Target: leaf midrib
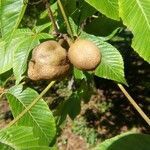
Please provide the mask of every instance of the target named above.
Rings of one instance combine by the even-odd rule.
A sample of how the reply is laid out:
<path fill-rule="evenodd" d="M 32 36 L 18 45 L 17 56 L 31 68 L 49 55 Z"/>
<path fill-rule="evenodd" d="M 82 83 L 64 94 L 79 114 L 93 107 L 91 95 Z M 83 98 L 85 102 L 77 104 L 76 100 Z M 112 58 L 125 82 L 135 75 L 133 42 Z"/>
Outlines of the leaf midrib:
<path fill-rule="evenodd" d="M 148 29 L 150 30 L 150 24 L 144 11 L 143 7 L 141 5 L 139 0 L 136 0 L 139 7 L 146 21 L 148 25 Z"/>
<path fill-rule="evenodd" d="M 17 148 L 13 143 L 2 140 L 0 140 L 0 144 L 1 143 L 4 145 L 6 145 L 15 150 L 21 150 Z"/>
<path fill-rule="evenodd" d="M 38 122 L 34 119 L 34 116 L 33 116 L 31 111 L 29 111 L 33 108 L 31 108 L 28 112 L 33 120 L 37 125 L 47 139 L 48 142 L 49 140 L 49 139 L 43 130 L 40 126 Z M 17 98 L 18 97 L 10 93 L 11 95 L 15 97 L 22 105 L 26 110 L 27 106 L 20 100 L 18 99 L 20 98 Z"/>

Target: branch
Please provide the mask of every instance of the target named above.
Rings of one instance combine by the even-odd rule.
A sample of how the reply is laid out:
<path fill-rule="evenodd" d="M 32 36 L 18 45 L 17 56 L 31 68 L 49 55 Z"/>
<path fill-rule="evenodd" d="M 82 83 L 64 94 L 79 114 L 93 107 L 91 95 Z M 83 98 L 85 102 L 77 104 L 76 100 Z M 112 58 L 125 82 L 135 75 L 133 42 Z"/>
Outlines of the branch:
<path fill-rule="evenodd" d="M 47 11 L 48 11 L 48 16 L 50 20 L 51 21 L 54 28 L 54 35 L 57 35 L 55 36 L 59 35 L 59 31 L 56 23 L 51 9 L 50 4 L 48 1 L 49 0 L 43 0 L 44 4 L 45 3 Z"/>
<path fill-rule="evenodd" d="M 137 104 L 135 101 L 129 94 L 126 90 L 121 84 L 117 84 L 119 88 L 120 88 L 123 93 L 134 107 L 142 117 L 148 124 L 150 127 L 150 119 L 148 117 L 143 111 Z"/>
<path fill-rule="evenodd" d="M 67 28 L 68 32 L 72 39 L 73 41 L 74 37 L 73 34 L 72 29 L 69 22 L 64 10 L 64 9 L 60 0 L 57 0 L 57 2 L 60 8 L 62 15 L 67 26 Z"/>

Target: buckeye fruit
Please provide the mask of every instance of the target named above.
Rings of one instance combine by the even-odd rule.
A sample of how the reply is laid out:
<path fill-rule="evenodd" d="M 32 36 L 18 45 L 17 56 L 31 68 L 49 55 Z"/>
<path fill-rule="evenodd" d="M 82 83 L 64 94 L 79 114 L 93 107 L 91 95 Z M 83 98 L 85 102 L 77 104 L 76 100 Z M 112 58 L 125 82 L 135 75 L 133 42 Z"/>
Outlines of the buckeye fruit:
<path fill-rule="evenodd" d="M 55 41 L 50 40 L 52 41 L 47 41 L 42 43 L 35 48 L 34 49 L 32 53 L 32 57 L 30 61 L 29 60 L 28 73 L 28 77 L 33 80 L 37 80 L 46 79 L 52 80 L 60 78 L 67 74 L 69 70 L 70 66 L 69 62 L 67 58 L 67 53 L 65 49 L 61 47 L 61 45 Z"/>
<path fill-rule="evenodd" d="M 77 68 L 81 70 L 90 71 L 94 70 L 99 64 L 101 60 L 101 54 L 99 48 L 92 42 L 88 40 L 81 39 L 77 39 L 70 47 L 68 53 L 68 57 L 71 63 Z"/>

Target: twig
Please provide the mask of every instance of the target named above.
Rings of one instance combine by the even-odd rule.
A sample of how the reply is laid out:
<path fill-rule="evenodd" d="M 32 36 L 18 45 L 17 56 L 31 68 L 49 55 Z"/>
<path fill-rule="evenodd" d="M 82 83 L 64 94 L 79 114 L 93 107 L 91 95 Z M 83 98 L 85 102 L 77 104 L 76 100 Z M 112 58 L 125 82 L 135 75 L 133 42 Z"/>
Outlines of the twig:
<path fill-rule="evenodd" d="M 59 35 L 59 31 L 56 23 L 51 9 L 50 4 L 48 1 L 49 0 L 43 0 L 44 4 L 45 3 L 47 11 L 48 11 L 48 17 L 50 18 L 50 22 L 51 21 L 54 28 L 54 35 L 58 36 Z"/>
<path fill-rule="evenodd" d="M 7 91 L 8 89 L 0 87 L 1 88 L 0 95 L 0 100 L 1 100 L 4 94 L 8 92 Z"/>
<path fill-rule="evenodd" d="M 120 84 L 118 84 L 118 86 L 121 90 L 123 93 L 134 107 L 138 112 L 141 116 L 148 124 L 150 127 L 150 119 L 148 117 L 143 111 L 137 104 L 135 101 L 129 94 L 124 87 Z"/>
<path fill-rule="evenodd" d="M 25 108 L 27 109 L 24 109 L 15 119 L 14 117 L 14 121 L 13 119 L 6 127 L 7 128 L 12 126 L 13 125 L 19 120 L 33 107 L 40 99 L 40 97 L 41 99 L 43 95 L 46 94 L 49 89 L 54 85 L 55 81 L 51 81 L 53 82 L 50 82 L 48 86 L 42 91 L 40 95 L 38 95 L 38 97 L 34 99 L 32 103 Z"/>
<path fill-rule="evenodd" d="M 0 101 L 2 97 L 2 96 L 7 92 L 4 92 L 0 94 Z"/>
<path fill-rule="evenodd" d="M 74 39 L 73 32 L 67 17 L 65 13 L 64 9 L 60 0 L 57 0 L 57 2 L 59 6 L 63 17 L 67 27 L 68 32 L 72 39 L 73 41 Z"/>

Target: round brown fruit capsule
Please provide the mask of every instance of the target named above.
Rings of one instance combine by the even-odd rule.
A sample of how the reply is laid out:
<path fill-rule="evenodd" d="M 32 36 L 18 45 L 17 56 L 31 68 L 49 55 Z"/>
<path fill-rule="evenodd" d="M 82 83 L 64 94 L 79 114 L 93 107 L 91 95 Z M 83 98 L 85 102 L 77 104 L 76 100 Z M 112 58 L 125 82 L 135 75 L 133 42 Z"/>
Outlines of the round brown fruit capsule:
<path fill-rule="evenodd" d="M 69 62 L 67 58 L 67 53 L 65 49 L 61 47 L 61 45 L 55 41 L 47 41 L 42 43 L 35 48 L 34 49 L 32 53 L 32 57 L 29 63 L 28 70 L 28 77 L 33 80 L 37 80 L 46 79 L 52 80 L 60 78 L 64 76 L 68 73 L 70 66 Z"/>
<path fill-rule="evenodd" d="M 72 44 L 69 49 L 68 53 L 68 57 L 71 63 L 77 68 L 81 70 L 91 71 L 95 69 L 96 69 L 96 68 L 99 64 L 101 60 L 101 54 L 99 48 L 92 42 L 88 40 L 85 40 L 79 39 L 75 41 L 76 42 Z"/>

